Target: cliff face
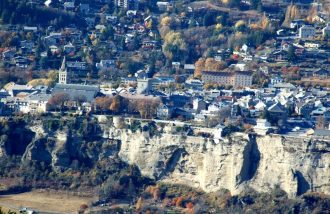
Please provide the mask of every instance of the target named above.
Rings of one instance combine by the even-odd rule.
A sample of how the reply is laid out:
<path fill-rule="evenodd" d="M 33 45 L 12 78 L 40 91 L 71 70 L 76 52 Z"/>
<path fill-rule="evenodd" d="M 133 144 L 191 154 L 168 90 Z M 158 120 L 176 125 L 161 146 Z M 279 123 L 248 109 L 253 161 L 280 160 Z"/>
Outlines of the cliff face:
<path fill-rule="evenodd" d="M 218 190 L 222 188 L 229 189 L 233 194 L 238 193 L 248 186 L 262 192 L 268 191 L 278 184 L 291 198 L 309 191 L 316 191 L 330 194 L 330 141 L 310 139 L 290 138 L 274 135 L 259 137 L 249 136 L 245 134 L 236 134 L 230 138 L 216 141 L 207 138 L 166 134 L 150 137 L 148 132 L 131 133 L 128 129 L 110 129 L 110 138 L 121 140 L 121 148 L 118 155 L 130 164 L 136 164 L 140 169 L 143 175 L 160 180 L 185 184 L 199 188 L 209 192 Z"/>

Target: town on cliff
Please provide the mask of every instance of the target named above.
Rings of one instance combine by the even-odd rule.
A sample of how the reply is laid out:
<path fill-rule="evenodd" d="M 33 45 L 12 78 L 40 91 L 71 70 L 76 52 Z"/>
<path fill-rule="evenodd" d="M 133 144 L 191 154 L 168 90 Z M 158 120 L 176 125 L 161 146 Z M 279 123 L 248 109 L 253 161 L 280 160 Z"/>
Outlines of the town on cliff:
<path fill-rule="evenodd" d="M 273 213 L 280 212 L 303 213 L 326 213 L 330 209 L 330 2 L 326 0 L 315 1 L 307 0 L 287 1 L 247 0 L 195 1 L 91 0 L 0 0 L 0 214 L 6 212 L 41 213 L 45 212 L 66 213 L 77 210 L 81 213 L 167 213 Z M 43 198 L 48 193 L 50 201 L 37 204 L 22 198 Z M 69 194 L 67 203 L 61 207 L 56 194 L 64 196 Z"/>

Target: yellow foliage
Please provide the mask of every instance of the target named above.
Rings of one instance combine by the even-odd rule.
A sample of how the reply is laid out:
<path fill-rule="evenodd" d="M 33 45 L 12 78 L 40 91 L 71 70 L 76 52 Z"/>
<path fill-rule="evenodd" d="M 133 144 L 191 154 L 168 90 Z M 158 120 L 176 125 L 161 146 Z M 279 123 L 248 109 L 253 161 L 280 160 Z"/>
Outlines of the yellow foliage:
<path fill-rule="evenodd" d="M 268 17 L 266 16 L 264 15 L 266 14 L 264 14 L 261 20 L 260 25 L 261 29 L 265 29 L 268 28 L 270 22 L 269 21 Z"/>
<path fill-rule="evenodd" d="M 167 48 L 170 46 L 172 47 L 175 46 L 180 50 L 182 51 L 186 50 L 186 44 L 180 32 L 169 31 L 165 36 L 164 41 L 164 53 L 167 57 L 171 59 L 173 58 L 173 54 L 170 49 Z"/>
<path fill-rule="evenodd" d="M 28 82 L 27 85 L 34 87 L 40 85 L 47 85 L 45 84 L 47 79 L 43 78 L 38 78 L 40 79 L 34 79 Z"/>
<path fill-rule="evenodd" d="M 147 25 L 147 28 L 150 29 L 152 28 L 153 24 L 153 20 L 151 18 Z"/>
<path fill-rule="evenodd" d="M 285 16 L 285 21 L 284 19 L 283 25 L 288 26 L 289 26 L 289 25 L 292 20 L 301 18 L 301 17 L 298 7 L 295 5 L 289 5 L 287 8 Z"/>
<path fill-rule="evenodd" d="M 317 15 L 317 8 L 315 7 L 311 7 L 311 9 L 309 11 L 308 15 L 306 19 L 309 23 L 313 23 L 314 22 L 313 18 Z"/>
<path fill-rule="evenodd" d="M 247 24 L 244 22 L 246 21 L 240 20 L 236 22 L 235 27 L 236 28 L 240 27 Z"/>
<path fill-rule="evenodd" d="M 96 35 L 94 33 L 90 35 L 90 39 L 93 41 L 96 37 Z"/>
<path fill-rule="evenodd" d="M 202 72 L 204 68 L 205 62 L 205 58 L 199 58 L 198 61 L 195 62 L 195 68 L 194 77 L 197 78 L 201 77 Z"/>
<path fill-rule="evenodd" d="M 219 31 L 223 28 L 222 24 L 218 24 L 220 23 L 216 24 L 215 28 L 218 32 Z"/>
<path fill-rule="evenodd" d="M 42 78 L 34 79 L 27 83 L 29 85 L 33 87 L 40 85 L 46 86 L 50 86 L 54 84 L 57 80 L 58 74 L 58 72 L 54 70 L 53 70 L 48 73 L 47 78 Z"/>
<path fill-rule="evenodd" d="M 171 24 L 172 20 L 172 18 L 167 16 L 161 19 L 161 26 L 169 26 Z"/>

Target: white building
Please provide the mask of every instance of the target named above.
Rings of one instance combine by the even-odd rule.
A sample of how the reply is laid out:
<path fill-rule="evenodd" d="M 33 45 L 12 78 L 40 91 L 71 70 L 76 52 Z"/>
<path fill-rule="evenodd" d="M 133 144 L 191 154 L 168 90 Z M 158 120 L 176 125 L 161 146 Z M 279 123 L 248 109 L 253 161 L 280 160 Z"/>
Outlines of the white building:
<path fill-rule="evenodd" d="M 253 127 L 254 130 L 257 134 L 262 135 L 266 135 L 272 127 L 271 126 L 269 122 L 265 119 L 257 119 L 257 125 Z"/>
<path fill-rule="evenodd" d="M 299 38 L 305 39 L 306 38 L 311 38 L 315 36 L 316 32 L 315 28 L 311 26 L 307 26 L 305 25 L 301 27 L 300 27 L 298 31 L 298 34 Z"/>
<path fill-rule="evenodd" d="M 148 78 L 143 78 L 145 79 L 137 79 L 137 93 L 140 94 L 148 94 L 152 88 L 152 79 Z"/>
<path fill-rule="evenodd" d="M 63 84 L 67 84 L 68 73 L 66 67 L 66 58 L 64 57 L 61 67 L 59 71 L 59 78 L 58 83 Z"/>
<path fill-rule="evenodd" d="M 322 34 L 324 37 L 328 37 L 329 39 L 330 35 L 330 23 L 328 23 L 327 26 L 322 29 Z"/>

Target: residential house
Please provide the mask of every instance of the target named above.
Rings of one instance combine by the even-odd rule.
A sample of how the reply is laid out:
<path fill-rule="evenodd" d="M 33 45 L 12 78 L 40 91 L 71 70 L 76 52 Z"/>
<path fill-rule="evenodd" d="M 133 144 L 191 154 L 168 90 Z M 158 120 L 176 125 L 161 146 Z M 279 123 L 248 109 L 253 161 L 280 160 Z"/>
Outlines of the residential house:
<path fill-rule="evenodd" d="M 63 6 L 65 10 L 69 11 L 73 11 L 75 8 L 75 4 L 74 6 L 75 2 L 73 1 L 66 1 L 68 2 L 64 2 Z"/>
<path fill-rule="evenodd" d="M 30 26 L 24 26 L 23 29 L 25 32 L 37 32 L 38 31 L 38 27 Z"/>
<path fill-rule="evenodd" d="M 267 109 L 268 116 L 267 119 L 271 122 L 276 123 L 282 120 L 282 122 L 285 122 L 286 118 L 287 120 L 288 113 L 285 107 L 278 102 L 276 102 Z"/>
<path fill-rule="evenodd" d="M 192 74 L 194 74 L 195 69 L 195 65 L 193 64 L 184 64 L 184 67 L 185 73 Z"/>
<path fill-rule="evenodd" d="M 197 98 L 193 100 L 193 109 L 196 113 L 200 113 L 202 110 L 206 110 L 207 108 L 207 104 L 204 100 Z"/>
<path fill-rule="evenodd" d="M 14 57 L 16 52 L 14 50 L 10 49 L 11 50 L 7 50 L 2 53 L 2 56 L 4 60 L 10 60 Z"/>
<path fill-rule="evenodd" d="M 290 24 L 290 28 L 292 29 L 295 28 L 299 28 L 305 24 L 305 20 L 301 19 L 297 19 L 299 20 L 292 20 Z"/>
<path fill-rule="evenodd" d="M 20 56 L 18 56 L 14 58 L 15 65 L 18 67 L 23 68 L 27 68 L 29 64 L 29 59 L 26 57 Z"/>
<path fill-rule="evenodd" d="M 70 41 L 68 44 L 64 45 L 63 49 L 66 54 L 70 54 L 73 53 L 74 55 L 75 51 L 75 47 Z"/>
<path fill-rule="evenodd" d="M 135 77 L 123 77 L 121 80 L 122 83 L 126 85 L 133 85 L 137 84 L 137 78 Z"/>
<path fill-rule="evenodd" d="M 164 12 L 169 11 L 171 10 L 173 6 L 172 3 L 168 2 L 159 1 L 156 3 L 159 10 L 160 11 Z"/>
<path fill-rule="evenodd" d="M 114 68 L 115 66 L 115 60 L 102 60 L 98 63 L 96 63 L 96 67 L 98 70 L 107 69 Z"/>
<path fill-rule="evenodd" d="M 172 67 L 176 69 L 179 69 L 181 64 L 180 62 L 172 62 Z"/>
<path fill-rule="evenodd" d="M 315 108 L 314 105 L 313 101 L 307 101 L 303 100 L 299 102 L 296 102 L 295 106 L 295 110 L 296 114 L 305 118 L 310 118 L 310 116 L 314 108 Z"/>
<path fill-rule="evenodd" d="M 139 5 L 139 1 L 137 0 L 114 0 L 115 4 L 115 6 L 126 9 L 131 10 L 137 10 Z"/>
<path fill-rule="evenodd" d="M 173 113 L 173 108 L 167 105 L 163 104 L 162 104 L 158 106 L 157 111 L 157 116 L 158 118 L 167 120 L 171 118 Z"/>
<path fill-rule="evenodd" d="M 316 29 L 312 26 L 305 25 L 301 27 L 300 27 L 298 31 L 298 34 L 299 38 L 303 39 L 312 38 L 316 35 Z"/>
<path fill-rule="evenodd" d="M 86 62 L 81 61 L 67 61 L 66 64 L 67 70 L 72 76 L 85 77 L 87 76 L 88 70 L 88 66 Z"/>
<path fill-rule="evenodd" d="M 28 101 L 29 111 L 31 113 L 44 113 L 48 111 L 49 109 L 48 102 L 51 97 L 51 94 L 43 93 L 33 93 L 28 97 Z"/>

